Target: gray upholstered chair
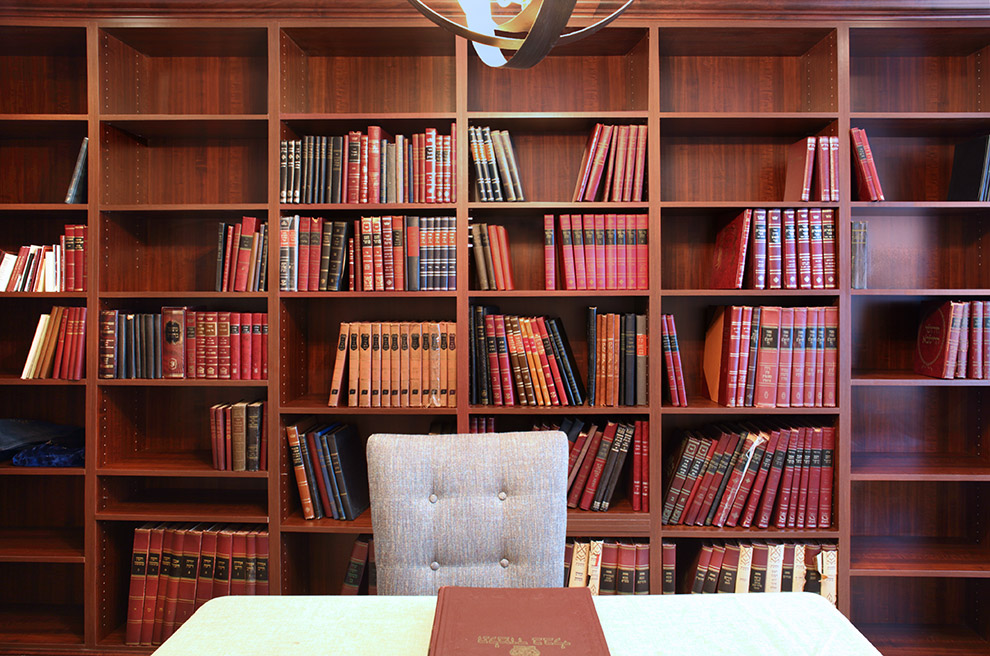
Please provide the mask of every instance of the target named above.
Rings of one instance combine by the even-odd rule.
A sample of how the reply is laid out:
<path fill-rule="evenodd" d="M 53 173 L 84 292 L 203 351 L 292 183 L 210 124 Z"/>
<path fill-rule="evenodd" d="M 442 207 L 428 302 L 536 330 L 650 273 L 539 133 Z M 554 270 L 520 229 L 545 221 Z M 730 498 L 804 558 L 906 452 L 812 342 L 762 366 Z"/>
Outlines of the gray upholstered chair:
<path fill-rule="evenodd" d="M 558 587 L 562 585 L 566 522 L 567 438 L 561 431 L 484 434 L 422 435 L 376 434 L 369 438 L 367 451 L 379 594 L 432 595 L 443 585 L 487 587 Z"/>

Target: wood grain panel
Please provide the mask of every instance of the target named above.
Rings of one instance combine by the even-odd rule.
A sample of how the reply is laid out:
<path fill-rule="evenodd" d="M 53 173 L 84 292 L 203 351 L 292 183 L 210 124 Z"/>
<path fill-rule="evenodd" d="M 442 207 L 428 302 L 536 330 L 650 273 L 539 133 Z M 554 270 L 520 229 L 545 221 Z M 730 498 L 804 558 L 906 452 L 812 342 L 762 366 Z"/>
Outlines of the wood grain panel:
<path fill-rule="evenodd" d="M 935 654 L 970 653 L 975 654 L 985 652 L 988 638 L 979 610 L 972 602 L 990 593 L 990 587 L 987 580 L 922 578 L 854 577 L 852 581 L 852 618 L 869 638 L 882 638 L 874 644 L 881 648 L 897 649 L 897 653 L 926 653 Z M 889 629 L 874 625 L 890 625 Z"/>
<path fill-rule="evenodd" d="M 985 483 L 951 482 L 852 482 L 852 498 L 857 510 L 852 519 L 852 535 L 857 536 L 884 536 L 908 539 L 917 538 L 934 538 L 971 543 L 978 543 L 985 539 L 986 527 L 972 521 L 987 511 L 981 501 L 989 489 Z"/>
<path fill-rule="evenodd" d="M 0 575 L 7 584 L 0 593 L 0 608 L 7 609 L 12 604 L 23 605 L 27 610 L 32 606 L 67 606 L 76 608 L 79 631 L 77 641 L 81 639 L 83 587 L 83 567 L 77 564 L 29 563 L 0 563 Z M 23 631 L 25 627 L 9 627 L 15 633 Z M 0 636 L 10 629 L 0 628 Z M 0 609 L 0 620 L 5 616 Z M 27 640 L 33 642 L 40 641 L 36 638 Z"/>
<path fill-rule="evenodd" d="M 76 476 L 50 477 L 19 477 L 5 476 L 0 478 L 0 491 L 3 495 L 4 503 L 0 511 L 0 530 L 22 528 L 44 528 L 73 527 L 82 529 L 84 516 L 83 501 L 83 478 Z M 38 512 L 37 508 L 44 508 L 45 512 Z"/>
<path fill-rule="evenodd" d="M 335 595 L 340 594 L 346 569 L 356 537 L 352 534 L 336 535 L 332 534 L 282 533 L 283 575 L 280 595 Z M 365 575 L 362 587 L 362 595 L 367 590 L 367 575 Z"/>
<path fill-rule="evenodd" d="M 921 299 L 916 297 L 871 297 L 853 296 L 852 331 L 853 351 L 851 355 L 853 370 L 911 371 L 913 367 L 913 355 L 917 342 L 917 329 L 920 316 Z"/>
<path fill-rule="evenodd" d="M 57 123 L 42 121 L 20 122 L 5 126 L 0 138 L 0 169 L 3 173 L 0 179 L 0 203 L 62 203 L 71 179 L 81 142 L 86 133 L 85 122 Z"/>
<path fill-rule="evenodd" d="M 42 314 L 50 314 L 53 306 L 79 306 L 84 304 L 79 298 L 54 297 L 50 300 L 43 297 L 17 298 L 8 296 L 0 298 L 0 310 L 5 316 L 4 337 L 0 342 L 0 373 L 19 378 L 24 366 L 39 319 Z M 33 412 L 38 408 L 35 404 L 31 406 Z"/>
<path fill-rule="evenodd" d="M 85 114 L 87 110 L 85 31 L 81 28 L 33 27 L 0 27 L 0 68 L 8 79 L 18 81 L 17 93 L 0 93 L 0 114 L 67 113 Z"/>

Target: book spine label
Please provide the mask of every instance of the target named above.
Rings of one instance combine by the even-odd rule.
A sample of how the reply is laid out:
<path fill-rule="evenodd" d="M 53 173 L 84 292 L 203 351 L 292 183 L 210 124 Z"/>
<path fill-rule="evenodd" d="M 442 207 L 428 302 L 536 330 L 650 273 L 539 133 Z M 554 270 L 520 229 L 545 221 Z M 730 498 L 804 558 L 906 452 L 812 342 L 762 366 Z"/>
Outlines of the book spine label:
<path fill-rule="evenodd" d="M 822 210 L 817 208 L 809 210 L 809 226 L 811 266 L 812 278 L 812 288 L 817 289 L 821 289 L 825 287 L 824 280 L 824 251 L 822 227 Z"/>
<path fill-rule="evenodd" d="M 808 209 L 799 209 L 797 212 L 797 251 L 798 273 L 799 289 L 812 289 L 812 266 L 811 243 L 811 232 L 809 214 Z"/>
<path fill-rule="evenodd" d="M 185 338 L 186 328 L 185 307 L 162 307 L 162 350 L 163 378 L 186 378 L 186 351 Z"/>
<path fill-rule="evenodd" d="M 751 264 L 752 288 L 757 289 L 764 289 L 766 285 L 767 255 L 767 225 L 766 210 L 758 209 L 753 211 L 752 226 L 753 232 L 751 250 L 752 255 Z"/>
<path fill-rule="evenodd" d="M 780 339 L 780 317 L 781 307 L 763 307 L 760 315 L 759 338 L 757 357 L 756 386 L 754 403 L 755 407 L 775 407 L 777 398 L 778 366 Z"/>

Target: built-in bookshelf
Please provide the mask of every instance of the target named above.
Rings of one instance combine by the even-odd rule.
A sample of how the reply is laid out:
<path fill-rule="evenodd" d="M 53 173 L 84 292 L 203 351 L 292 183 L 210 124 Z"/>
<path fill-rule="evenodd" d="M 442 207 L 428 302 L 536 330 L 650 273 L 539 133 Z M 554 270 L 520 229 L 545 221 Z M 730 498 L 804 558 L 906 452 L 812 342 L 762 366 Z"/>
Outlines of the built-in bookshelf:
<path fill-rule="evenodd" d="M 352 521 L 304 519 L 284 429 L 307 417 L 350 423 L 364 440 L 374 432 L 468 431 L 473 419 L 495 416 L 497 430 L 523 430 L 573 417 L 648 423 L 650 510 L 633 511 L 622 476 L 607 512 L 569 510 L 567 534 L 650 542 L 650 590 L 662 590 L 661 541 L 675 544 L 678 579 L 710 539 L 836 544 L 838 606 L 884 653 L 983 654 L 990 644 L 987 612 L 990 531 L 985 520 L 990 482 L 984 381 L 931 379 L 911 372 L 922 301 L 989 297 L 990 275 L 981 254 L 990 234 L 985 202 L 946 201 L 956 143 L 990 132 L 986 71 L 990 47 L 990 17 L 959 21 L 882 9 L 867 16 L 857 7 L 826 19 L 790 2 L 793 22 L 747 13 L 714 15 L 707 4 L 686 20 L 650 0 L 579 44 L 561 48 L 532 70 L 502 71 L 482 65 L 467 44 L 405 9 L 381 16 L 359 3 L 346 3 L 313 18 L 297 0 L 278 15 L 251 9 L 220 19 L 204 2 L 202 18 L 116 16 L 89 7 L 60 18 L 44 14 L 58 3 L 25 4 L 0 22 L 0 250 L 57 242 L 66 225 L 88 225 L 88 291 L 0 293 L 0 417 L 40 419 L 86 427 L 86 467 L 37 469 L 0 465 L 0 610 L 0 653 L 142 653 L 124 642 L 133 530 L 146 522 L 243 522 L 268 527 L 271 591 L 278 594 L 338 594 L 356 538 L 373 530 L 369 511 Z M 832 525 L 814 530 L 666 525 L 661 522 L 667 467 L 687 431 L 747 422 L 825 426 L 836 432 Z M 469 320 L 474 305 L 496 306 L 505 315 L 559 317 L 585 384 L 589 365 L 588 310 L 647 315 L 649 393 L 647 406 L 495 406 L 470 403 Z M 836 408 L 725 408 L 708 399 L 703 370 L 706 331 L 718 306 L 837 307 L 839 335 Z M 280 291 L 278 219 L 288 214 L 348 223 L 367 215 L 456 216 L 456 291 Z M 374 124 L 392 135 L 453 130 L 456 196 L 450 203 L 280 203 L 280 142 L 366 130 Z M 99 378 L 100 311 L 154 312 L 177 305 L 269 314 L 267 380 Z M 329 407 L 327 403 L 341 322 L 451 321 L 457 335 L 457 403 L 451 407 Z M 745 209 L 830 208 L 836 217 L 838 285 L 835 289 L 710 289 L 718 229 Z M 607 214 L 648 215 L 649 276 L 647 289 L 577 290 L 545 288 L 545 216 Z M 597 123 L 647 126 L 646 172 L 641 201 L 571 202 L 589 136 Z M 57 305 L 87 308 L 87 359 L 83 381 L 19 379 L 39 316 Z M 210 406 L 241 401 L 267 401 L 268 471 L 217 471 L 211 462 Z M 269 226 L 267 292 L 216 292 L 218 225 L 250 216 Z M 809 136 L 839 137 L 838 202 L 784 201 L 788 148 Z M 469 150 L 469 127 L 508 131 L 525 192 L 523 202 L 481 202 Z M 470 224 L 504 227 L 515 290 L 480 290 L 474 281 Z M 887 201 L 857 201 L 849 128 L 866 129 Z M 688 404 L 667 402 L 660 314 L 675 316 Z M 870 272 L 865 290 L 850 285 L 851 220 L 867 222 Z M 86 202 L 62 203 L 83 137 L 90 137 Z"/>

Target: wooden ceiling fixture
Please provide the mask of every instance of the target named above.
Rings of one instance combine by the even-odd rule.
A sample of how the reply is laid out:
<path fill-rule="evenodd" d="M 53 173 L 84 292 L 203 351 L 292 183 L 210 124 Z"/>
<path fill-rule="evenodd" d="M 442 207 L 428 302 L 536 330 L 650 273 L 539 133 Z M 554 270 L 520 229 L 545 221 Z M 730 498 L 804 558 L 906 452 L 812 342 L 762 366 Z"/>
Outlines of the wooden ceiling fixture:
<path fill-rule="evenodd" d="M 532 67 L 544 58 L 555 45 L 572 43 L 592 34 L 610 23 L 630 6 L 634 0 L 628 0 L 608 16 L 586 27 L 565 33 L 568 21 L 575 8 L 576 0 L 524 0 L 517 2 L 506 0 L 457 0 L 466 17 L 466 26 L 444 16 L 420 0 L 408 0 L 411 4 L 432 22 L 472 42 L 477 54 L 490 67 L 523 69 Z M 499 24 L 492 15 L 495 3 L 504 8 L 514 4 L 522 6 L 518 12 Z M 505 51 L 512 52 L 507 58 Z"/>

